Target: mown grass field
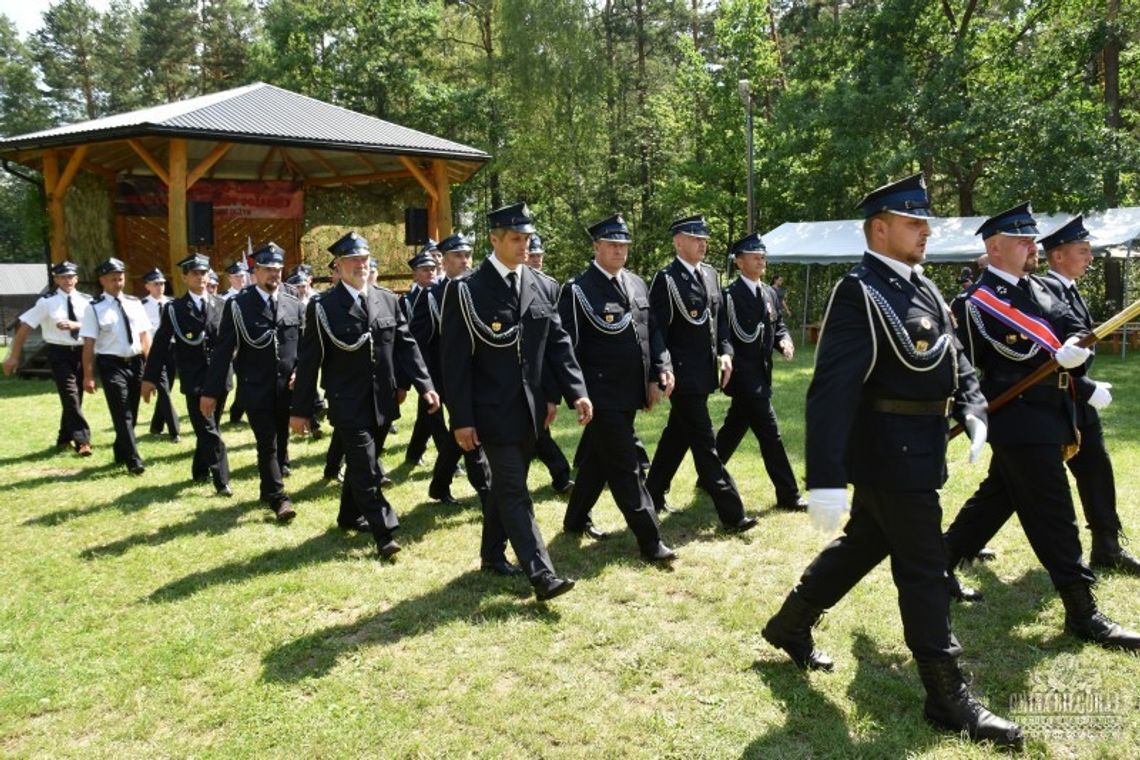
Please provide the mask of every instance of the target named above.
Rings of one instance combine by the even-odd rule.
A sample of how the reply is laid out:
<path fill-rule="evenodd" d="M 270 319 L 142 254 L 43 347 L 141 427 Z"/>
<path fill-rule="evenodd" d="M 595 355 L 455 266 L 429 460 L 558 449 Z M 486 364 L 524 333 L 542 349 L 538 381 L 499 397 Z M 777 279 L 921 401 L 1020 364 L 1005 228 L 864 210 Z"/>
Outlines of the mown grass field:
<path fill-rule="evenodd" d="M 603 543 L 580 542 L 559 532 L 565 500 L 553 494 L 541 463 L 530 473 L 537 513 L 558 571 L 582 579 L 576 590 L 545 607 L 535 603 L 525 580 L 503 580 L 478 572 L 479 509 L 465 480 L 455 481 L 463 507 L 443 507 L 425 499 L 429 469 L 400 466 L 412 421 L 406 416 L 383 457 L 398 484 L 387 493 L 401 515 L 403 551 L 394 565 L 378 563 L 370 537 L 341 533 L 334 524 L 339 487 L 319 480 L 327 441 L 293 443 L 290 488 L 299 513 L 293 525 L 278 527 L 258 504 L 253 438 L 247 426 L 226 426 L 236 497 L 220 500 L 211 487 L 188 482 L 192 440 L 187 421 L 181 445 L 145 434 L 151 411 L 145 404 L 139 429 L 148 472 L 137 480 L 111 464 L 111 425 L 101 393 L 86 400 L 97 452 L 87 461 L 53 451 L 58 405 L 49 381 L 0 380 L 0 752 L 7 756 L 160 757 L 380 757 L 477 755 L 499 757 L 985 757 L 990 751 L 928 729 L 920 716 L 923 691 L 903 640 L 888 564 L 881 565 L 823 620 L 815 638 L 838 661 L 835 673 L 803 675 L 763 642 L 758 630 L 827 538 L 812 530 L 805 515 L 777 512 L 754 440 L 747 439 L 729 466 L 761 526 L 740 538 L 719 531 L 710 501 L 695 489 L 691 461 L 684 463 L 669 501 L 683 510 L 664 518 L 664 539 L 682 555 L 672 571 L 645 567 L 627 530 Z M 1062 632 L 1063 608 L 1014 521 L 993 542 L 1000 559 L 965 574 L 990 597 L 985 605 L 953 608 L 954 624 L 977 689 L 1002 714 L 1019 694 L 1096 694 L 1102 701 L 1092 715 L 1020 715 L 1029 728 L 1029 757 L 1137 757 L 1140 741 L 1140 658 L 1083 645 Z M 1116 401 L 1105 415 L 1124 521 L 1140 537 L 1140 381 L 1134 380 L 1140 359 L 1100 358 L 1098 375 L 1115 384 Z M 778 365 L 776 403 L 793 464 L 802 475 L 803 398 L 811 369 L 810 352 L 803 351 L 794 363 Z M 1104 610 L 1121 621 L 1140 627 L 1140 579 L 1106 575 L 1097 592 Z M 965 440 L 951 444 L 951 479 L 942 495 L 947 522 L 984 475 L 984 465 L 967 466 Z M 663 407 L 639 420 L 650 451 L 666 416 Z M 608 494 L 594 512 L 601 528 L 624 527 Z M 571 456 L 578 432 L 563 410 L 555 436 Z M 727 399 L 714 399 L 713 419 L 723 419 Z"/>

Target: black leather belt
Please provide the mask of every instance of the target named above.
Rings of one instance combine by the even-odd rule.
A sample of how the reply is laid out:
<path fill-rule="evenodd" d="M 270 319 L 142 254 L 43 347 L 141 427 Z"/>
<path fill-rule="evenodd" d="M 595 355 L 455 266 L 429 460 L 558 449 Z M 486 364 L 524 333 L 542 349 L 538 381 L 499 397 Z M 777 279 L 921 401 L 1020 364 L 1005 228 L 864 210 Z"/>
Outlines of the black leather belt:
<path fill-rule="evenodd" d="M 953 404 L 953 398 L 928 401 L 923 401 L 896 399 L 876 398 L 871 400 L 871 407 L 874 411 L 893 414 L 919 416 L 948 416 Z"/>
<path fill-rule="evenodd" d="M 1049 373 L 1035 383 L 1031 387 L 1043 387 L 1049 389 L 1068 390 L 1071 383 L 1071 374 L 1067 371 L 1060 371 L 1053 373 Z M 1017 375 L 996 373 L 986 377 L 991 381 L 1012 387 L 1025 379 L 1029 375 Z"/>

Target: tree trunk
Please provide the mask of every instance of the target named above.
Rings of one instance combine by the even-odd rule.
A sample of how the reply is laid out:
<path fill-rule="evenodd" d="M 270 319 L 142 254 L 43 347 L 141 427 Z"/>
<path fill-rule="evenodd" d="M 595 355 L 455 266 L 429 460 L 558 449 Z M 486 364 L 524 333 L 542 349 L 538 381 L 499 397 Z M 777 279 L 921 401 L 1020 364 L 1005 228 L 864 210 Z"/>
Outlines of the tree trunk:
<path fill-rule="evenodd" d="M 1118 132 L 1123 129 L 1123 121 L 1121 111 L 1120 86 L 1119 80 L 1121 43 L 1117 22 L 1119 15 L 1120 0 L 1107 0 L 1106 19 L 1107 32 L 1103 55 L 1105 117 L 1106 125 L 1112 132 Z M 1119 204 L 1119 173 L 1114 165 L 1104 173 L 1104 196 L 1109 208 Z"/>

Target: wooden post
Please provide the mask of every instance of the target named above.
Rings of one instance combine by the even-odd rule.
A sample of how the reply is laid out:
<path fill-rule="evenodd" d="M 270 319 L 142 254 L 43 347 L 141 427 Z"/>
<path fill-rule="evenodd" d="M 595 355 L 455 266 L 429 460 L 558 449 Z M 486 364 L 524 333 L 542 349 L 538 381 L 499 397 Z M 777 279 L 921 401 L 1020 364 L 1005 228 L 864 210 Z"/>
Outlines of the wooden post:
<path fill-rule="evenodd" d="M 452 211 L 450 195 L 450 185 L 447 173 L 447 160 L 437 160 L 433 161 L 433 176 L 437 193 L 436 214 L 436 223 L 438 235 L 437 241 L 452 235 Z"/>
<path fill-rule="evenodd" d="M 47 206 L 47 210 L 51 221 L 50 245 L 52 262 L 57 264 L 67 259 L 67 250 L 66 231 L 63 204 L 63 194 L 56 192 L 60 176 L 57 151 L 53 149 L 43 151 L 43 175 Z"/>
<path fill-rule="evenodd" d="M 185 284 L 173 274 L 178 270 L 177 263 L 188 254 L 187 203 L 187 139 L 173 138 L 169 142 L 168 226 L 170 269 L 171 278 L 174 282 L 176 295 L 185 293 Z"/>
<path fill-rule="evenodd" d="M 440 240 L 438 224 L 438 202 L 434 196 L 428 195 L 427 199 L 428 237 L 438 242 Z"/>

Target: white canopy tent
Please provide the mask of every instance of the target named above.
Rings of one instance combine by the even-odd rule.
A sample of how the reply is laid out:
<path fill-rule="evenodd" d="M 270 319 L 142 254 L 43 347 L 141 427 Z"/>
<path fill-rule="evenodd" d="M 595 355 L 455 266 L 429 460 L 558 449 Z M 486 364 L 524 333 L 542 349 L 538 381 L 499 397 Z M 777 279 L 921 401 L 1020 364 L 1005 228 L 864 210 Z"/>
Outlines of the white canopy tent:
<path fill-rule="evenodd" d="M 763 235 L 770 263 L 828 264 L 859 261 L 862 257 L 865 247 L 861 220 L 813 222 L 787 222 Z M 984 244 L 975 232 L 987 217 L 949 217 L 930 219 L 932 234 L 927 244 L 926 259 L 932 263 L 949 262 L 972 262 L 985 251 Z M 1127 256 L 1130 244 L 1140 239 L 1140 207 L 1127 207 L 1086 214 L 1084 224 L 1091 234 L 1090 241 L 1095 252 L 1101 255 Z M 1059 227 L 1073 217 L 1069 214 L 1036 215 L 1039 230 L 1044 235 Z"/>
<path fill-rule="evenodd" d="M 861 220 L 787 222 L 764 234 L 763 238 L 769 263 L 808 264 L 804 301 L 805 322 L 807 316 L 812 264 L 854 263 L 862 259 L 865 246 Z M 1095 255 L 1130 259 L 1134 249 L 1140 251 L 1140 207 L 1126 207 L 1085 214 L 1084 224 L 1091 234 L 1090 241 Z M 940 217 L 930 219 L 932 234 L 926 245 L 926 260 L 931 263 L 974 262 L 985 250 L 982 239 L 974 233 L 987 217 Z M 1071 219 L 1074 214 L 1035 214 L 1041 235 L 1047 235 Z"/>

